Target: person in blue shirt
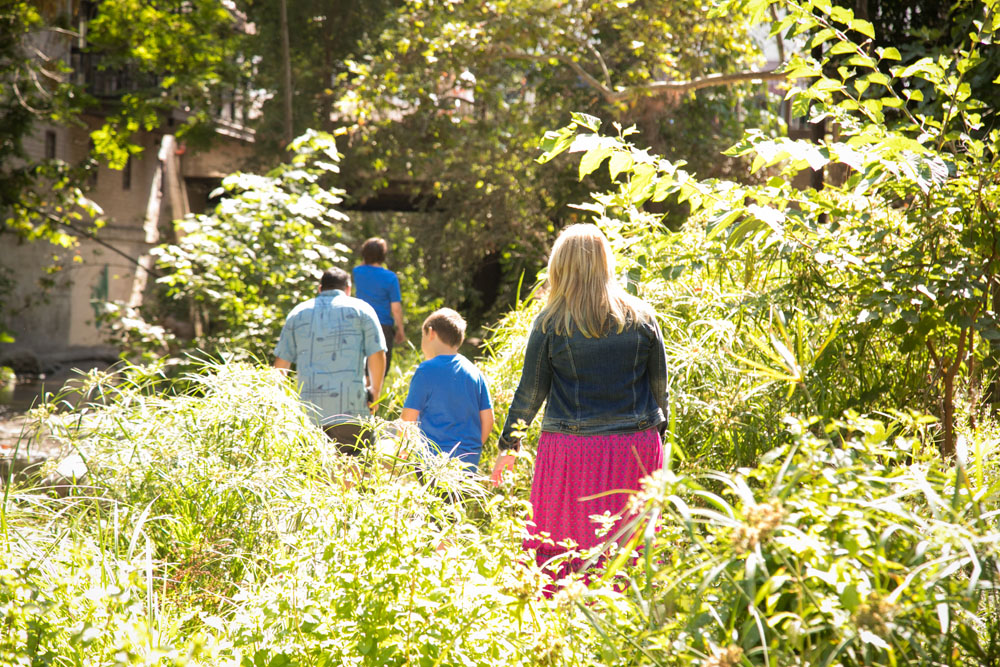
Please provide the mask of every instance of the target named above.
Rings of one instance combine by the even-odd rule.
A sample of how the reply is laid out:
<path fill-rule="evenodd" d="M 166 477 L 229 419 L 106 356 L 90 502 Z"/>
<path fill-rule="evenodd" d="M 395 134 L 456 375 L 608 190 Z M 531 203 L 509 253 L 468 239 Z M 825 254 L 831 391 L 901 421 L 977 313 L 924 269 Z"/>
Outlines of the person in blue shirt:
<path fill-rule="evenodd" d="M 366 303 L 350 296 L 351 286 L 349 274 L 341 268 L 331 268 L 321 275 L 318 296 L 296 306 L 288 316 L 275 349 L 275 367 L 287 374 L 294 363 L 302 400 L 311 418 L 322 427 L 343 453 L 357 455 L 363 446 L 370 445 L 371 435 L 365 424 L 371 410 L 371 401 L 380 395 L 384 377 L 385 343 L 374 310 Z M 367 399 L 364 375 L 367 364 L 372 399 Z"/>
<path fill-rule="evenodd" d="M 432 313 L 423 323 L 421 347 L 426 359 L 414 373 L 401 415 L 402 421 L 417 422 L 423 435 L 444 453 L 460 459 L 473 469 L 477 469 L 483 447 L 493 429 L 494 419 L 490 395 L 485 377 L 474 364 L 457 352 L 464 339 L 466 324 L 460 314 L 450 308 L 442 308 Z"/>
<path fill-rule="evenodd" d="M 405 340 L 400 285 L 396 274 L 384 266 L 388 248 L 386 241 L 378 236 L 365 241 L 361 248 L 362 264 L 354 268 L 352 272 L 356 297 L 371 305 L 377 314 L 387 347 L 385 370 L 387 374 L 392 357 L 393 344 L 402 344 Z"/>

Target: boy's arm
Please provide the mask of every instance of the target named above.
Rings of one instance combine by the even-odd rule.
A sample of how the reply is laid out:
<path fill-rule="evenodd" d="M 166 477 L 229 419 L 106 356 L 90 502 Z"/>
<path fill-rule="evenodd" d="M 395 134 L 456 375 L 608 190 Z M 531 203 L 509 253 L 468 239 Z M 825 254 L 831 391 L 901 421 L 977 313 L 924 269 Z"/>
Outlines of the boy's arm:
<path fill-rule="evenodd" d="M 480 411 L 480 416 L 482 432 L 481 439 L 483 444 L 485 445 L 492 431 L 494 424 L 494 415 L 492 409 L 488 409 Z"/>
<path fill-rule="evenodd" d="M 402 421 L 411 422 L 418 422 L 420 411 L 426 407 L 427 397 L 429 389 L 427 385 L 425 367 L 421 364 L 414 373 L 411 379 L 410 384 L 400 417 Z"/>

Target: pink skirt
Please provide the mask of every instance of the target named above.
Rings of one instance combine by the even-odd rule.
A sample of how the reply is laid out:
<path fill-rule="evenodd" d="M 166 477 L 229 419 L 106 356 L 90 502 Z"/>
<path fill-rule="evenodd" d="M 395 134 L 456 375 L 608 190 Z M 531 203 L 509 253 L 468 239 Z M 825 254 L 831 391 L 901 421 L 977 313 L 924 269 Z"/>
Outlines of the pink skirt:
<path fill-rule="evenodd" d="M 524 548 L 536 550 L 536 560 L 540 565 L 554 556 L 565 553 L 567 549 L 558 543 L 570 537 L 581 550 L 602 543 L 615 533 L 615 528 L 600 538 L 595 532 L 600 526 L 588 517 L 606 512 L 613 516 L 623 512 L 630 494 L 639 490 L 641 479 L 663 465 L 663 446 L 656 428 L 640 432 L 582 436 L 543 432 L 539 441 L 531 492 L 534 525 L 529 524 L 530 537 L 524 541 Z M 629 536 L 624 536 L 618 541 L 625 541 Z"/>

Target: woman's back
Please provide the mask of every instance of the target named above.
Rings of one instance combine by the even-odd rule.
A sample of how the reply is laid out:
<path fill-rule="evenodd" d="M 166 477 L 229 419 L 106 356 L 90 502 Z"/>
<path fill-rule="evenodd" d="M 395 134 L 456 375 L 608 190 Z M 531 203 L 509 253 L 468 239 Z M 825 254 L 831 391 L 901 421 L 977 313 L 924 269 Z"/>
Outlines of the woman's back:
<path fill-rule="evenodd" d="M 577 331 L 570 335 L 547 334 L 552 377 L 546 412 L 546 422 L 560 421 L 563 430 L 574 432 L 579 428 L 588 431 L 603 425 L 614 428 L 647 427 L 652 424 L 640 424 L 645 419 L 655 419 L 659 407 L 651 384 L 663 385 L 653 379 L 661 375 L 655 367 L 650 373 L 651 359 L 654 363 L 661 345 L 655 323 L 642 322 L 626 328 L 621 332 L 612 332 L 600 337 L 587 337 Z"/>

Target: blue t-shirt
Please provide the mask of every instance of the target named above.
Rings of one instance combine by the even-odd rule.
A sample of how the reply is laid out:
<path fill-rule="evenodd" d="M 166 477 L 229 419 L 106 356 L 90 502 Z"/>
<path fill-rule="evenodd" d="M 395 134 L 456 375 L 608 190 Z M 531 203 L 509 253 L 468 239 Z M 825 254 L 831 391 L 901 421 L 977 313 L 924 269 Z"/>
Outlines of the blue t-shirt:
<path fill-rule="evenodd" d="M 394 324 L 390 304 L 396 302 L 401 302 L 401 295 L 399 282 L 395 273 L 381 266 L 363 264 L 354 268 L 352 272 L 355 297 L 360 299 L 372 306 L 378 317 L 380 324 L 389 325 Z"/>
<path fill-rule="evenodd" d="M 361 300 L 350 297 L 340 290 L 325 290 L 316 297 L 296 306 L 288 316 L 274 351 L 275 356 L 295 364 L 301 396 L 311 417 L 323 426 L 345 422 L 369 415 L 363 378 L 365 359 L 380 350 L 386 350 L 383 333 L 370 306 Z"/>
<path fill-rule="evenodd" d="M 419 427 L 427 439 L 436 444 L 441 451 L 464 461 L 474 467 L 478 467 L 482 446 L 482 426 L 479 412 L 492 407 L 486 379 L 476 366 L 462 355 L 439 355 L 421 364 L 414 373 L 404 407 L 419 411 Z"/>

